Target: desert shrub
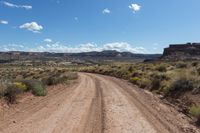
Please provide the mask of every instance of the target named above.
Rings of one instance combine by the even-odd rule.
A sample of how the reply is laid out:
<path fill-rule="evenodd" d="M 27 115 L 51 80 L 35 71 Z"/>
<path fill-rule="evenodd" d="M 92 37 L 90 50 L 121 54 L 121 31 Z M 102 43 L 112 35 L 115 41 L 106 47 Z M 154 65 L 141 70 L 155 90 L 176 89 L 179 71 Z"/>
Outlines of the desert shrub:
<path fill-rule="evenodd" d="M 160 88 L 162 80 L 161 82 L 161 79 L 157 78 L 153 77 L 155 78 L 152 78 L 151 86 L 151 90 L 158 90 Z"/>
<path fill-rule="evenodd" d="M 151 85 L 151 90 L 159 90 L 160 89 L 162 84 L 160 84 L 164 81 L 170 80 L 168 79 L 170 78 L 166 75 L 168 74 L 155 72 L 151 74 L 150 73 Z"/>
<path fill-rule="evenodd" d="M 185 63 L 181 61 L 177 63 L 176 66 L 178 68 L 187 68 L 187 63 Z"/>
<path fill-rule="evenodd" d="M 49 76 L 51 77 L 46 77 L 42 79 L 42 83 L 45 85 L 51 86 L 49 85 L 54 85 L 58 84 L 58 78 L 57 78 L 53 76 Z"/>
<path fill-rule="evenodd" d="M 37 84 L 36 82 L 32 89 L 32 93 L 37 96 L 45 96 L 47 94 L 47 90 L 45 88 L 42 84 L 41 82 L 37 82 Z"/>
<path fill-rule="evenodd" d="M 23 91 L 27 91 L 27 87 L 24 83 L 20 82 L 15 82 L 13 83 L 16 87 L 17 88 Z"/>
<path fill-rule="evenodd" d="M 138 77 L 132 77 L 134 78 L 130 78 L 130 82 L 134 84 L 139 85 L 139 83 L 141 79 Z"/>
<path fill-rule="evenodd" d="M 157 65 L 156 70 L 162 72 L 166 72 L 167 70 L 166 66 L 163 64 L 162 64 L 158 66 Z"/>
<path fill-rule="evenodd" d="M 169 87 L 170 87 L 168 94 L 169 95 L 175 98 L 177 98 L 182 94 L 186 92 L 194 89 L 195 87 L 195 79 L 192 77 L 184 75 L 180 76 L 176 79 L 173 81 L 172 82 Z"/>
<path fill-rule="evenodd" d="M 42 83 L 45 85 L 55 85 L 61 83 L 68 83 L 68 80 L 74 80 L 78 78 L 78 77 L 77 73 L 65 73 L 67 74 L 59 75 L 52 75 L 48 77 L 46 77 L 42 79 Z"/>
<path fill-rule="evenodd" d="M 26 88 L 31 91 L 32 91 L 33 94 L 37 96 L 45 96 L 47 94 L 47 90 L 46 89 L 42 83 L 41 81 L 35 80 L 26 80 L 22 82 L 28 87 Z"/>
<path fill-rule="evenodd" d="M 151 85 L 151 81 L 148 79 L 145 78 L 139 81 L 139 87 L 144 88 L 146 88 L 150 86 Z"/>
<path fill-rule="evenodd" d="M 197 118 L 197 124 L 200 125 L 200 107 L 193 105 L 189 108 L 189 114 Z"/>
<path fill-rule="evenodd" d="M 161 93 L 165 96 L 169 93 L 170 89 L 170 87 L 166 85 L 163 85 L 163 88 L 162 86 L 160 91 L 159 89 L 160 93 Z"/>
<path fill-rule="evenodd" d="M 6 90 L 5 95 L 4 95 L 8 101 L 8 102 L 12 104 L 16 102 L 17 95 L 23 92 L 23 91 L 14 85 L 9 85 Z"/>
<path fill-rule="evenodd" d="M 192 105 L 189 109 L 189 114 L 190 114 L 195 117 L 200 117 L 200 107 L 198 107 L 194 105 Z"/>

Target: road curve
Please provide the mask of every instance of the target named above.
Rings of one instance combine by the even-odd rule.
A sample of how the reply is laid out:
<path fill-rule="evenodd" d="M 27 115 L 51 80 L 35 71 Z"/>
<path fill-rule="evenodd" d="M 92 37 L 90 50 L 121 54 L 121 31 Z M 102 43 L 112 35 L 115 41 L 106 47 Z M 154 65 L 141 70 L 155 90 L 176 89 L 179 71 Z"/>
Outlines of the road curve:
<path fill-rule="evenodd" d="M 184 116 L 161 102 L 160 100 L 152 95 L 129 84 L 125 81 L 106 76 L 91 74 L 79 73 L 78 83 L 67 87 L 63 85 L 54 86 L 49 88 L 48 96 L 42 97 L 35 97 L 29 94 L 20 99 L 19 103 L 9 108 L 1 109 L 0 112 L 0 132 L 3 133 L 166 133 L 199 132 L 185 120 Z"/>

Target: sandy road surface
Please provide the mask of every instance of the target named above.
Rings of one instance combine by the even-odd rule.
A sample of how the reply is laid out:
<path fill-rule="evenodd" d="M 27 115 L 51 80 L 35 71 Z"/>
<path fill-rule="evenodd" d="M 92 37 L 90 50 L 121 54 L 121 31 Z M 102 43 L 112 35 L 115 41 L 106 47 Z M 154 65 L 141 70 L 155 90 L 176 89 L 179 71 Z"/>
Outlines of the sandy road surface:
<path fill-rule="evenodd" d="M 186 117 L 175 110 L 171 107 L 162 103 L 158 98 L 149 93 L 148 93 L 129 84 L 125 81 L 110 77 L 98 75 L 80 73 L 78 83 L 71 86 L 57 85 L 59 86 L 50 87 L 48 95 L 44 97 L 35 97 L 29 94 L 28 94 L 21 99 L 18 104 L 8 108 L 0 106 L 0 133 L 182 133 L 197 132 L 199 131 L 189 124 Z"/>

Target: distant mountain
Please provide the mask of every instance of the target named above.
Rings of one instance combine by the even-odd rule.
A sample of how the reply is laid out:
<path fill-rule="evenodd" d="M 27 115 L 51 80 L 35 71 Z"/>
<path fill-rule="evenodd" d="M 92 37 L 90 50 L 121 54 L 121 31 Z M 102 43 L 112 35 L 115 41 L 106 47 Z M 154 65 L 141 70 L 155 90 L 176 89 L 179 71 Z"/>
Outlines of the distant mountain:
<path fill-rule="evenodd" d="M 107 51 L 97 52 L 95 51 L 91 52 L 73 53 L 60 53 L 42 52 L 30 52 L 16 51 L 4 52 L 0 52 L 0 60 L 4 62 L 4 60 L 35 60 L 33 59 L 42 60 L 60 60 L 75 61 L 79 60 L 80 61 L 86 61 L 93 62 L 108 61 L 106 60 L 112 61 L 116 61 L 114 60 L 121 61 L 142 60 L 151 59 L 156 59 L 160 57 L 162 55 L 158 54 L 136 54 L 129 52 L 121 52 L 114 50 L 105 50 Z"/>
<path fill-rule="evenodd" d="M 141 59 L 154 58 L 158 58 L 162 55 L 158 54 L 136 54 L 129 52 L 119 52 L 115 50 L 105 50 L 107 51 L 97 52 L 90 52 L 76 53 L 72 53 L 68 55 L 74 57 L 78 57 L 82 58 L 84 57 L 99 58 L 105 57 L 110 58 L 136 58 Z"/>

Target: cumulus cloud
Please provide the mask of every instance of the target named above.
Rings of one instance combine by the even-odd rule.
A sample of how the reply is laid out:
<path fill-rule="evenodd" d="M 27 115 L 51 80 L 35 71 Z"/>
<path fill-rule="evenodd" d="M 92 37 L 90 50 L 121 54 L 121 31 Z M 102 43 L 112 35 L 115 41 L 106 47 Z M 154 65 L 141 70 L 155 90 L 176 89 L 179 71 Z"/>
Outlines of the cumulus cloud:
<path fill-rule="evenodd" d="M 146 49 L 145 49 L 142 47 L 134 47 L 129 44 L 130 43 L 125 42 L 121 42 L 107 43 L 100 46 L 94 43 L 90 43 L 82 44 L 76 46 L 72 46 L 58 42 L 53 42 L 51 43 L 46 43 L 38 45 L 38 44 L 36 45 L 31 48 L 25 45 L 10 44 L 8 45 L 0 45 L 0 49 L 1 49 L 4 51 L 23 51 L 42 52 L 49 52 L 66 53 L 78 53 L 83 52 L 100 51 L 98 52 L 105 50 L 116 50 L 120 52 L 124 52 L 141 53 L 147 53 Z"/>
<path fill-rule="evenodd" d="M 96 45 L 98 44 L 93 43 L 79 44 L 81 45 L 75 46 L 75 47 L 63 44 L 59 42 L 55 42 L 57 43 L 53 43 L 41 45 L 36 48 L 32 49 L 32 51 L 48 52 L 62 52 L 71 53 L 88 52 L 95 51 L 112 50 L 116 50 L 120 52 L 124 52 L 141 53 L 147 53 L 146 49 L 142 47 L 132 47 L 129 43 L 125 42 L 121 42 L 107 43 L 100 46 Z"/>
<path fill-rule="evenodd" d="M 20 26 L 19 28 L 24 29 L 26 29 L 35 33 L 40 33 L 40 29 L 41 30 L 44 28 L 40 25 L 36 23 L 38 22 L 33 22 L 29 23 L 26 23 Z"/>
<path fill-rule="evenodd" d="M 126 51 L 134 53 L 145 53 L 146 52 L 144 48 L 142 47 L 132 47 L 129 43 L 125 42 L 113 42 L 115 43 L 110 43 L 104 44 L 104 50 L 116 50 L 122 52 L 126 52 Z"/>
<path fill-rule="evenodd" d="M 8 21 L 2 20 L 0 20 L 0 24 L 8 24 Z"/>
<path fill-rule="evenodd" d="M 107 8 L 106 8 L 101 12 L 104 14 L 110 14 L 112 12 Z"/>
<path fill-rule="evenodd" d="M 44 42 L 50 43 L 53 42 L 52 39 L 47 38 L 43 40 L 45 41 Z"/>
<path fill-rule="evenodd" d="M 134 13 L 138 11 L 140 11 L 141 7 L 140 5 L 136 4 L 132 4 L 128 6 Z"/>
<path fill-rule="evenodd" d="M 28 5 L 18 5 L 4 1 L 2 3 L 6 6 L 13 8 L 22 8 L 27 10 L 32 9 L 32 6 Z"/>

